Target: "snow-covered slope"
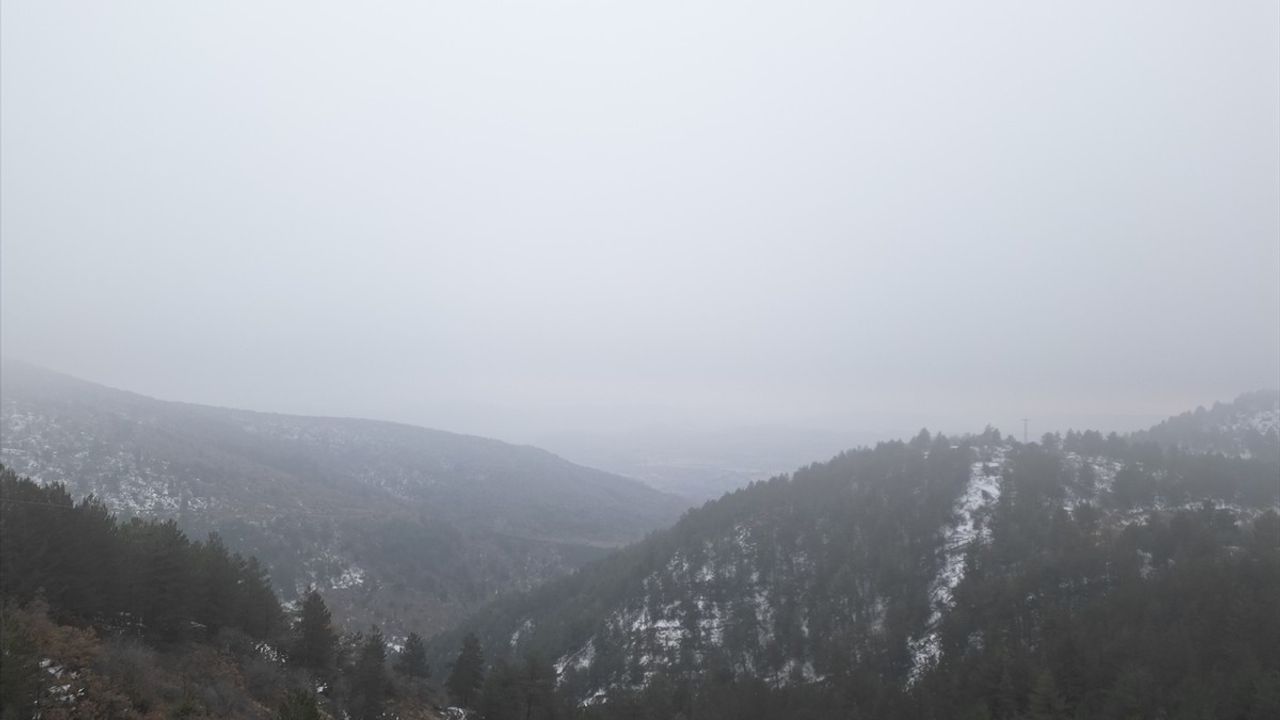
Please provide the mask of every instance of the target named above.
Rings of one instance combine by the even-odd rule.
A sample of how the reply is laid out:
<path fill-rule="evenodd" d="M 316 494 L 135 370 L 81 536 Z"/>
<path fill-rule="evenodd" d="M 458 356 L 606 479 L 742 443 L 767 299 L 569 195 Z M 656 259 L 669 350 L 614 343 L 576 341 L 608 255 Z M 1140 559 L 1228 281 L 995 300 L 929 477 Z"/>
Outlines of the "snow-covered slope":
<path fill-rule="evenodd" d="M 1149 442 L 1082 432 L 1024 445 L 990 430 L 982 435 L 956 439 L 927 436 L 850 453 L 729 495 L 686 516 L 675 528 L 524 596 L 494 603 L 467 624 L 495 656 L 530 653 L 552 658 L 561 683 L 587 703 L 614 689 L 643 686 L 658 674 L 718 673 L 760 679 L 771 685 L 816 684 L 858 668 L 911 687 L 970 643 L 981 648 L 982 637 L 954 637 L 953 614 L 974 614 L 970 569 L 992 562 L 1015 568 L 1034 561 L 1038 547 L 1010 547 L 1013 518 L 1037 517 L 1036 523 L 1067 535 L 1082 528 L 1109 538 L 1178 512 L 1220 512 L 1226 522 L 1246 523 L 1280 506 L 1280 461 L 1255 454 L 1239 457 L 1165 450 Z M 1101 584 L 1086 573 L 1053 592 L 1094 592 Z M 433 645 L 442 661 L 456 646 L 457 634 L 445 634 Z M 1005 544 L 997 556 L 990 553 L 1001 536 Z M 1136 568 L 1149 560 L 1134 550 Z"/>
<path fill-rule="evenodd" d="M 964 576 L 966 557 L 973 544 L 988 541 L 990 537 L 989 519 L 1000 496 L 1001 480 L 1010 448 L 1004 444 L 987 447 L 980 458 L 971 464 L 968 481 L 955 504 L 954 520 L 943 529 L 942 551 L 944 559 L 941 569 L 930 584 L 929 596 L 931 604 L 931 612 L 923 633 L 909 642 L 912 658 L 910 682 L 914 682 L 922 673 L 937 662 L 941 653 L 938 627 L 945 613 L 953 608 L 953 592 Z"/>
<path fill-rule="evenodd" d="M 631 480 L 578 466 L 535 448 L 385 422 L 276 415 L 159 401 L 6 360 L 0 381 L 0 463 L 40 482 L 64 482 L 76 497 L 94 493 L 118 514 L 176 518 L 193 535 L 217 529 L 232 546 L 263 558 L 286 598 L 311 583 L 329 591 L 339 615 L 356 622 L 380 622 L 394 635 L 403 624 L 422 632 L 441 628 L 468 609 L 501 591 L 529 587 L 675 519 L 685 504 Z"/>
<path fill-rule="evenodd" d="M 1210 408 L 1200 407 L 1195 410 L 1168 419 L 1147 431 L 1135 434 L 1135 440 L 1149 441 L 1195 453 L 1220 453 L 1233 456 L 1259 456 L 1271 459 L 1280 458 L 1280 390 L 1261 390 L 1242 395 L 1231 402 L 1217 402 Z"/>

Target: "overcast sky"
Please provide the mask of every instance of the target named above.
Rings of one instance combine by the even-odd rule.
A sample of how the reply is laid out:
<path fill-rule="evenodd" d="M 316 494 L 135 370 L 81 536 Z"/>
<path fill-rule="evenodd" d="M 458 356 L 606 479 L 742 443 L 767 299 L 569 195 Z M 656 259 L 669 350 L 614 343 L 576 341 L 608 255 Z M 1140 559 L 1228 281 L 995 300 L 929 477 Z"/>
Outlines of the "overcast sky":
<path fill-rule="evenodd" d="M 0 328 L 4 354 L 159 397 L 267 410 L 378 417 L 521 440 L 549 431 L 669 423 L 857 428 L 923 421 L 944 429 L 1088 418 L 1123 425 L 1280 382 L 1280 4 L 1273 2 L 702 2 L 697 0 L 351 3 L 4 1 L 0 13 Z"/>

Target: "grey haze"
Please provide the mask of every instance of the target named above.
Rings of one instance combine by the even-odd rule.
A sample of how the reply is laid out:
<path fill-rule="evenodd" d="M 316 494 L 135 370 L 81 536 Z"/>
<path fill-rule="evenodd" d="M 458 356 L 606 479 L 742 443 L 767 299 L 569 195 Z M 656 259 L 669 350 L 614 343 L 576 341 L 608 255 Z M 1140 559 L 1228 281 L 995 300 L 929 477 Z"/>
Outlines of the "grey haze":
<path fill-rule="evenodd" d="M 164 398 L 279 412 L 376 417 L 526 442 L 574 433 L 619 433 L 638 427 L 786 426 L 844 432 L 979 429 L 990 421 L 1011 432 L 1074 425 L 1128 430 L 1188 407 L 1280 381 L 1280 5 L 1270 2 L 827 2 L 79 3 L 16 1 L 0 5 L 0 335 L 4 353 L 93 380 Z"/>

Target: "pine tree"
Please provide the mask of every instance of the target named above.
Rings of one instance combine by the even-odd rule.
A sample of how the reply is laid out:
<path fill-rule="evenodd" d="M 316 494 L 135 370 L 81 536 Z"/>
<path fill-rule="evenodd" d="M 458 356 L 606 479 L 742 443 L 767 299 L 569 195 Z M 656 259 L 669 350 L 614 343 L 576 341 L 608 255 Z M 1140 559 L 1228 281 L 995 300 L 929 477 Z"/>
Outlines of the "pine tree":
<path fill-rule="evenodd" d="M 475 700 L 475 704 L 481 716 L 487 720 L 521 720 L 524 707 L 519 674 L 516 668 L 504 659 L 499 658 L 484 678 Z"/>
<path fill-rule="evenodd" d="M 359 654 L 353 670 L 354 719 L 359 720 L 376 720 L 382 716 L 385 703 L 387 680 L 385 673 L 385 643 L 380 630 L 374 626 L 360 647 Z"/>
<path fill-rule="evenodd" d="M 276 720 L 321 720 L 321 715 L 315 697 L 303 690 L 294 690 L 289 692 L 277 711 Z"/>
<path fill-rule="evenodd" d="M 464 637 L 460 651 L 445 685 L 454 700 L 463 707 L 471 707 L 484 680 L 484 660 L 478 638 L 471 632 Z"/>
<path fill-rule="evenodd" d="M 250 557 L 246 561 L 238 554 L 233 557 L 239 574 L 237 582 L 239 590 L 236 622 L 246 632 L 257 639 L 265 639 L 274 636 L 284 624 L 284 615 L 280 606 L 279 600 L 271 586 L 271 581 L 266 571 L 255 557 Z"/>
<path fill-rule="evenodd" d="M 487 720 L 554 720 L 557 716 L 558 703 L 554 670 L 547 664 L 530 655 L 519 667 L 499 658 L 484 680 L 477 702 L 482 716 Z"/>
<path fill-rule="evenodd" d="M 524 720 L 551 720 L 555 717 L 556 703 L 555 699 L 556 677 L 552 667 L 536 657 L 530 656 L 526 658 L 519 677 L 522 699 Z"/>
<path fill-rule="evenodd" d="M 195 546 L 200 562 L 201 577 L 198 584 L 199 592 L 196 601 L 196 618 L 206 626 L 209 635 L 213 636 L 223 627 L 232 622 L 236 608 L 237 577 L 236 570 L 229 553 L 221 538 L 216 532 L 211 532 L 205 544 Z"/>
<path fill-rule="evenodd" d="M 35 716 L 34 710 L 41 690 L 42 672 L 37 664 L 39 657 L 37 645 L 26 622 L 20 617 L 14 606 L 7 602 L 0 606 L 0 652 L 4 658 L 0 665 L 0 718 L 7 720 Z"/>
<path fill-rule="evenodd" d="M 195 623 L 203 624 L 211 635 L 223 626 L 236 627 L 261 640 L 277 633 L 283 614 L 268 577 L 256 560 L 229 555 L 221 540 L 212 534 L 208 543 L 192 543 L 172 520 L 150 521 L 135 518 L 121 525 L 100 501 L 90 496 L 74 506 L 64 486 L 55 484 L 43 488 L 0 467 L 0 495 L 22 503 L 4 503 L 0 510 L 0 590 L 6 598 L 26 603 L 38 594 L 48 600 L 58 616 L 96 623 L 105 619 L 137 623 L 151 639 L 181 640 Z"/>
<path fill-rule="evenodd" d="M 424 641 L 416 632 L 411 632 L 407 638 L 404 647 L 397 661 L 396 668 L 402 674 L 411 677 L 424 679 L 430 677 L 430 673 Z"/>
<path fill-rule="evenodd" d="M 169 641 L 178 639 L 185 629 L 185 621 L 190 619 L 193 583 L 189 541 L 171 519 L 156 524 L 138 524 L 134 548 L 139 576 L 138 605 L 148 633 Z"/>
<path fill-rule="evenodd" d="M 74 522 L 75 532 L 67 539 L 73 546 L 72 553 L 73 563 L 70 567 L 73 573 L 73 581 L 77 588 L 79 612 L 86 618 L 99 618 L 110 614 L 120 606 L 119 544 L 115 519 L 102 501 L 91 495 L 77 504 L 74 518 L 63 518 L 64 523 L 69 519 Z"/>
<path fill-rule="evenodd" d="M 302 604 L 297 630 L 297 637 L 290 659 L 296 665 L 318 673 L 331 668 L 337 643 L 337 637 L 332 627 L 331 615 L 318 591 L 312 588 Z"/>

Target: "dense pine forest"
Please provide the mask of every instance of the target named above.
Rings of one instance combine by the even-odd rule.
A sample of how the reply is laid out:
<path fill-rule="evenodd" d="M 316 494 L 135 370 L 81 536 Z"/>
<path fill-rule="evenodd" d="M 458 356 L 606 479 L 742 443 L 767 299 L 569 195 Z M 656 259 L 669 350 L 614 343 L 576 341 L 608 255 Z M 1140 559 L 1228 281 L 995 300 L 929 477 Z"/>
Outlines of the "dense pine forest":
<path fill-rule="evenodd" d="M 412 633 L 400 652 L 391 652 L 379 631 L 343 632 L 333 622 L 321 594 L 311 591 L 295 609 L 282 607 L 258 561 L 229 552 L 216 533 L 203 542 L 189 540 L 172 521 L 118 521 L 92 496 L 76 503 L 61 484 L 41 486 L 0 466 L 0 584 L 3 595 L 3 666 L 0 670 L 4 720 L 75 718 L 280 718 L 290 720 L 348 716 L 362 720 L 385 717 L 433 717 L 424 648 L 421 637 Z"/>
<path fill-rule="evenodd" d="M 230 551 L 217 534 L 191 541 L 172 521 L 118 520 L 92 495 L 77 502 L 62 484 L 42 485 L 0 470 L 0 575 L 3 579 L 3 718 L 473 718 L 480 720 L 831 718 L 1272 718 L 1280 715 L 1280 460 L 1270 450 L 1274 428 L 1234 455 L 1188 448 L 1181 441 L 1072 432 L 1023 443 L 992 430 L 953 439 L 923 431 L 915 439 L 856 450 L 710 501 L 670 528 L 537 589 L 499 599 L 455 629 L 426 639 L 415 632 L 393 646 L 377 627 L 343 628 L 317 590 L 283 606 L 258 560 Z"/>
<path fill-rule="evenodd" d="M 88 2 L 0 0 L 0 720 L 1280 720 L 1280 2 L 1042 2 L 478 0 L 447 2 Z"/>
<path fill-rule="evenodd" d="M 676 520 L 687 504 L 632 480 L 573 464 L 540 449 L 388 422 L 269 414 L 164 401 L 107 387 L 0 357 L 4 385 L 0 401 L 0 462 L 22 475 L 63 484 L 76 499 L 91 494 L 120 516 L 169 517 L 193 539 L 217 531 L 229 549 L 257 557 L 283 601 L 297 601 L 311 586 L 321 590 L 338 622 L 358 628 L 376 624 L 399 642 L 410 632 L 433 633 L 449 627 L 502 592 L 532 587 Z"/>
<path fill-rule="evenodd" d="M 1280 710 L 1280 474 L 1276 457 L 1186 453 L 1176 447 L 1077 432 L 1025 444 L 991 433 L 955 440 L 923 433 L 910 443 L 883 443 L 735 493 L 691 513 L 674 527 L 568 578 L 493 605 L 456 633 L 438 639 L 443 654 L 468 632 L 479 638 L 498 672 L 484 687 L 500 696 L 522 676 L 552 683 L 590 716 L 603 718 L 948 717 L 990 718 L 1275 717 Z M 525 717 L 498 704 L 485 718 Z"/>

